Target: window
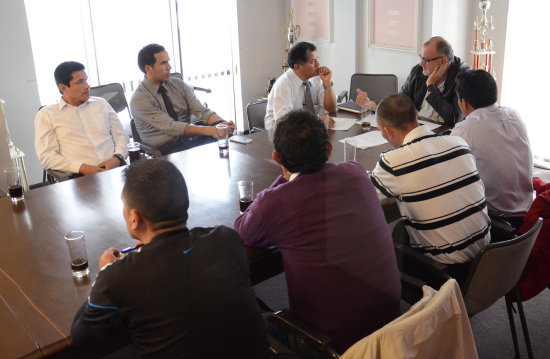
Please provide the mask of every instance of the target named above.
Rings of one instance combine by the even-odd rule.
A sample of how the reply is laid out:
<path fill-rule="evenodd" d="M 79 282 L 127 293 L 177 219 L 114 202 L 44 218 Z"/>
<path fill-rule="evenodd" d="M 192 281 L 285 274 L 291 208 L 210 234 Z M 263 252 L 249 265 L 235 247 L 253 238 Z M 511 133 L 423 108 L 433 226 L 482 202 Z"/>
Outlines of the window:
<path fill-rule="evenodd" d="M 137 54 L 144 45 L 157 42 L 165 47 L 171 58 L 172 71 L 182 73 L 185 82 L 191 85 L 212 89 L 211 93 L 196 91 L 197 97 L 226 120 L 235 120 L 232 47 L 232 35 L 233 23 L 236 19 L 235 10 L 236 2 L 224 0 L 205 0 L 201 1 L 185 0 L 25 0 L 41 104 L 57 103 L 60 95 L 53 79 L 53 71 L 60 62 L 72 60 L 85 64 L 91 86 L 116 82 L 121 83 L 128 99 L 144 76 L 137 66 Z"/>
<path fill-rule="evenodd" d="M 547 32 L 546 16 L 550 11 L 550 3 L 542 0 L 537 0 L 526 6 L 525 2 L 517 0 L 509 0 L 505 56 L 502 82 L 501 105 L 516 109 L 526 124 L 533 152 L 536 158 L 544 158 L 550 161 L 550 146 L 548 146 L 548 137 L 550 133 L 550 113 L 546 107 L 548 79 L 550 79 L 550 69 L 545 63 L 544 49 L 545 45 L 541 35 Z"/>

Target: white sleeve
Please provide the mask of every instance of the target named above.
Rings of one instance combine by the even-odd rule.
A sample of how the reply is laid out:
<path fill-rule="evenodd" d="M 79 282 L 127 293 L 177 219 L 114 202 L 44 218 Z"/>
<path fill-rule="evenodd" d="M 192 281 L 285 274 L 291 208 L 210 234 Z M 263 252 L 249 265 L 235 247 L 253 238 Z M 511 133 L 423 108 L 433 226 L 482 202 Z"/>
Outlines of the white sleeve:
<path fill-rule="evenodd" d="M 52 169 L 72 173 L 78 173 L 83 162 L 68 159 L 60 155 L 59 144 L 57 137 L 52 125 L 52 117 L 44 110 L 40 110 L 35 117 L 35 146 L 36 152 L 41 164 L 44 169 Z"/>
<path fill-rule="evenodd" d="M 120 154 L 125 158 L 127 157 L 128 153 L 127 145 L 129 141 L 129 139 L 123 128 L 121 123 L 116 113 L 108 103 L 106 100 L 104 104 L 108 107 L 110 130 L 110 132 L 113 139 L 115 150 L 114 148 L 114 153 Z"/>
<path fill-rule="evenodd" d="M 390 198 L 395 198 L 400 196 L 399 190 L 397 184 L 397 178 L 393 175 L 386 171 L 378 162 L 374 170 L 370 174 L 371 181 L 376 189 L 378 196 L 379 200 Z"/>
<path fill-rule="evenodd" d="M 274 122 L 285 115 L 289 112 L 294 109 L 293 102 L 291 87 L 283 83 L 283 84 L 279 84 L 271 90 L 274 91 L 273 98 L 273 110 Z"/>

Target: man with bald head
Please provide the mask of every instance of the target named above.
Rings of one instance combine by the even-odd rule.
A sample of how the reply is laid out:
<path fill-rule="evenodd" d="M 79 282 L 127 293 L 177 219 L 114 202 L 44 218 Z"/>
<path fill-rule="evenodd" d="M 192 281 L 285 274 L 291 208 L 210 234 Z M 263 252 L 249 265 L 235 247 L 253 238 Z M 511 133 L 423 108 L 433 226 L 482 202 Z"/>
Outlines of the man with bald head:
<path fill-rule="evenodd" d="M 458 74 L 468 69 L 468 65 L 454 54 L 452 47 L 443 37 L 435 36 L 425 42 L 419 55 L 420 60 L 419 64 L 413 67 L 405 83 L 401 88 L 401 92 L 412 100 L 420 117 L 452 126 L 461 119 L 462 115 L 458 106 L 458 101 L 455 91 L 455 79 Z M 359 91 L 356 101 L 360 106 L 368 106 L 375 111 L 378 105 L 369 99 L 367 92 Z"/>

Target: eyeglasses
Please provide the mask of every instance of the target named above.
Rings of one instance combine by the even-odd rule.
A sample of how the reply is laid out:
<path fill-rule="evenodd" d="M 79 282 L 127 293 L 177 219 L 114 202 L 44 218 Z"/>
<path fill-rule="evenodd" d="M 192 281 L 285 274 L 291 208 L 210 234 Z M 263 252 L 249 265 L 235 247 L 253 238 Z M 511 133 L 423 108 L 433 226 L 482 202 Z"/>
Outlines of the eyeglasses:
<path fill-rule="evenodd" d="M 420 59 L 420 63 L 421 62 L 427 63 L 441 58 L 445 56 L 440 56 L 430 59 L 425 58 L 419 55 L 418 55 Z"/>

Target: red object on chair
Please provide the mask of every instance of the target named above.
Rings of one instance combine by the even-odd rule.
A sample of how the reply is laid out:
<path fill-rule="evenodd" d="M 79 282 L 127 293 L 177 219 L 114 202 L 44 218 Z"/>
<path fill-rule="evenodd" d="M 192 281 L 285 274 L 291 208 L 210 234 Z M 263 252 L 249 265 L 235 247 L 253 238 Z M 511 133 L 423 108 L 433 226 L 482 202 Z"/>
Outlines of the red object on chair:
<path fill-rule="evenodd" d="M 519 282 L 518 285 L 520 289 L 522 299 L 525 301 L 535 296 L 550 285 L 550 183 L 546 183 L 537 178 L 533 178 L 533 184 L 536 191 L 537 195 L 524 219 L 523 225 L 518 231 L 518 235 L 525 233 L 533 226 L 539 217 L 543 218 L 543 224 Z M 507 295 L 507 299 L 512 299 L 512 296 Z"/>

